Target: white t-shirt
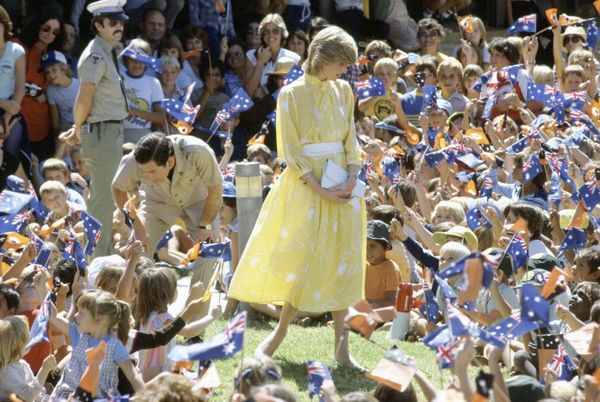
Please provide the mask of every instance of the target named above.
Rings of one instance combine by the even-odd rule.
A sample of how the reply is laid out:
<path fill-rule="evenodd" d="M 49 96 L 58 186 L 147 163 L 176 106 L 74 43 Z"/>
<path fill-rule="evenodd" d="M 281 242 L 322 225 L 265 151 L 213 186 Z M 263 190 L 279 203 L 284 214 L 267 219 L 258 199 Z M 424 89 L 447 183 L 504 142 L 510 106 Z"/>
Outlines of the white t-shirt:
<path fill-rule="evenodd" d="M 14 42 L 9 41 L 6 45 L 4 52 L 0 60 L 0 100 L 6 100 L 11 98 L 15 90 L 16 82 L 16 61 L 25 54 L 24 48 L 20 45 Z"/>
<path fill-rule="evenodd" d="M 271 59 L 268 61 L 263 68 L 260 81 L 260 86 L 266 85 L 268 78 L 267 74 L 275 70 L 275 63 L 279 58 L 284 56 L 293 59 L 297 65 L 300 61 L 300 56 L 294 52 L 287 49 L 281 48 L 274 63 Z M 255 66 L 257 62 L 256 54 L 256 49 L 252 49 L 247 51 L 246 55 L 251 64 Z"/>
<path fill-rule="evenodd" d="M 128 74 L 124 74 L 124 82 L 127 99 L 129 106 L 140 110 L 152 112 L 155 104 L 160 103 L 163 95 L 162 88 L 158 79 L 144 75 L 137 77 L 133 77 Z M 139 118 L 135 118 L 131 120 L 124 120 L 123 125 L 125 129 L 150 129 L 151 125 L 149 121 Z"/>
<path fill-rule="evenodd" d="M 195 75 L 188 61 L 184 60 L 182 69 L 176 80 L 176 87 L 181 89 L 185 91 L 189 86 L 193 82 L 195 82 L 194 90 L 202 89 L 204 85 L 202 80 Z"/>

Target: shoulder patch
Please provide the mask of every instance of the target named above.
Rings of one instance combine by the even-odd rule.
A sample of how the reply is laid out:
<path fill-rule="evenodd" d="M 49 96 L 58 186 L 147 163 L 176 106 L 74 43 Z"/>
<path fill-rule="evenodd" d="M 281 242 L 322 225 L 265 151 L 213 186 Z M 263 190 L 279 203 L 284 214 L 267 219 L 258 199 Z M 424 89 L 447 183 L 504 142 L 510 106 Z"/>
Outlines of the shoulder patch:
<path fill-rule="evenodd" d="M 89 57 L 94 64 L 98 63 L 103 60 L 103 56 L 98 53 L 91 53 Z"/>

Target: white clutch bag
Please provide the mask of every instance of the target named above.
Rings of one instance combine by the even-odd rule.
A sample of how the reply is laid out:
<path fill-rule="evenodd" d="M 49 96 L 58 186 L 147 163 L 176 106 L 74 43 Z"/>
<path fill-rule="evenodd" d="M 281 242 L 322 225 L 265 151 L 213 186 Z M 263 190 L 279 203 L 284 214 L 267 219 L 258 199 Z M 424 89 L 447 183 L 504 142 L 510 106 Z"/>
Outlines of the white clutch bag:
<path fill-rule="evenodd" d="M 333 161 L 328 159 L 324 168 L 321 182 L 321 186 L 327 189 L 334 187 L 345 182 L 348 177 L 348 173 L 339 165 Z M 358 180 L 352 192 L 352 198 L 349 203 L 356 210 L 360 209 L 360 198 L 364 196 L 366 189 L 366 184 L 360 180 Z"/>

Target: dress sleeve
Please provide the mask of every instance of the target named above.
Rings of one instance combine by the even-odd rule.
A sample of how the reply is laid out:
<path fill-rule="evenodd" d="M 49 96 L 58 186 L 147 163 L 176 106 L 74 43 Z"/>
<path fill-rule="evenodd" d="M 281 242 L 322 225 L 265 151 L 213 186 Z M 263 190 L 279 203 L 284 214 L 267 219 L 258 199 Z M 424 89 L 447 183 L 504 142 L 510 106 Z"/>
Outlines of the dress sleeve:
<path fill-rule="evenodd" d="M 302 155 L 302 145 L 300 139 L 301 134 L 299 128 L 298 121 L 299 123 L 298 115 L 303 112 L 299 109 L 300 105 L 297 103 L 297 99 L 289 86 L 281 90 L 278 98 L 276 115 L 277 149 L 282 153 L 282 157 L 287 163 L 289 168 L 293 169 L 300 177 L 306 175 L 312 171 L 310 164 Z"/>
<path fill-rule="evenodd" d="M 347 165 L 362 166 L 362 163 L 360 149 L 355 131 L 354 118 L 353 120 L 355 102 L 353 94 L 349 84 L 343 80 L 342 89 L 344 93 L 346 102 L 346 112 L 349 120 L 348 125 L 348 130 L 344 139 L 344 149 L 345 147 Z"/>

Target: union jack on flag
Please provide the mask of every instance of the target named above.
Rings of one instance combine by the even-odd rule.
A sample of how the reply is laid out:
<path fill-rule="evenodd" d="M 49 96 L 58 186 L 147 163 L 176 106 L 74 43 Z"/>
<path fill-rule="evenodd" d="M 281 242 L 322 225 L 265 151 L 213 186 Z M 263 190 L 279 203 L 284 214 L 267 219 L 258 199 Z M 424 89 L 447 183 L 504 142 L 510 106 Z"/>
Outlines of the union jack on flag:
<path fill-rule="evenodd" d="M 547 366 L 548 370 L 552 371 L 556 375 L 558 380 L 569 381 L 571 380 L 575 367 L 575 365 L 571 358 L 567 354 L 563 345 L 559 344 L 556 352 Z"/>
<path fill-rule="evenodd" d="M 493 188 L 493 181 L 492 177 L 488 176 L 485 176 L 478 196 L 483 197 L 489 198 L 492 196 Z"/>
<path fill-rule="evenodd" d="M 437 350 L 437 361 L 441 368 L 449 368 L 453 366 L 455 357 L 457 353 L 457 345 L 456 341 L 450 341 L 450 342 L 438 345 Z"/>
<path fill-rule="evenodd" d="M 385 95 L 385 91 L 384 84 L 382 80 L 378 78 L 372 78 L 363 81 L 359 81 L 355 83 L 355 88 L 358 94 L 358 99 L 364 99 L 369 97 L 380 96 Z"/>
<path fill-rule="evenodd" d="M 316 395 L 318 396 L 320 393 L 321 387 L 325 380 L 330 380 L 331 376 L 327 366 L 320 362 L 315 360 L 307 360 L 307 369 L 308 381 L 307 388 L 310 398 Z M 319 396 L 319 401 L 324 400 Z"/>

